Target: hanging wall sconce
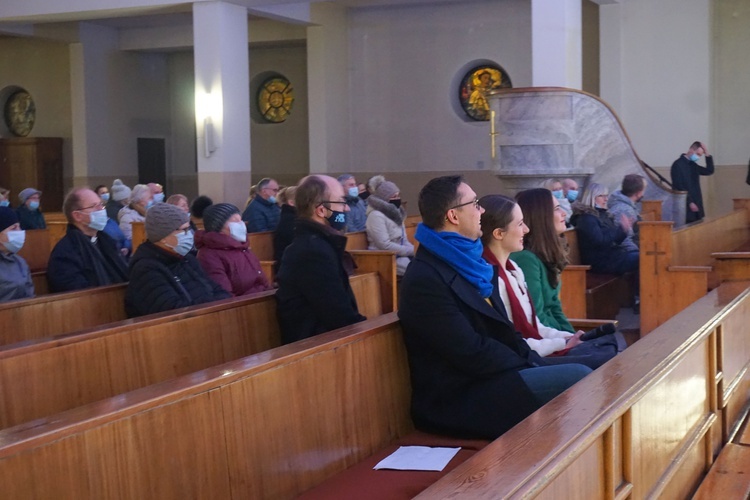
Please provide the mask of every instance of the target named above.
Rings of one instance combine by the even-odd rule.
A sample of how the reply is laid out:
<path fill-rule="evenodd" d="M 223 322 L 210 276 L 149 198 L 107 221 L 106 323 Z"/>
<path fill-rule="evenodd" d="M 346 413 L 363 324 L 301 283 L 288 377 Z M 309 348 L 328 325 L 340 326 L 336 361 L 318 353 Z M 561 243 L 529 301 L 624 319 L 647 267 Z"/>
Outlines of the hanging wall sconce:
<path fill-rule="evenodd" d="M 214 125 L 214 119 L 218 122 L 221 118 L 222 112 L 222 108 L 221 97 L 217 94 L 212 94 L 210 91 L 197 96 L 196 105 L 197 122 L 202 123 L 203 131 L 204 157 L 208 158 L 217 149 Z"/>

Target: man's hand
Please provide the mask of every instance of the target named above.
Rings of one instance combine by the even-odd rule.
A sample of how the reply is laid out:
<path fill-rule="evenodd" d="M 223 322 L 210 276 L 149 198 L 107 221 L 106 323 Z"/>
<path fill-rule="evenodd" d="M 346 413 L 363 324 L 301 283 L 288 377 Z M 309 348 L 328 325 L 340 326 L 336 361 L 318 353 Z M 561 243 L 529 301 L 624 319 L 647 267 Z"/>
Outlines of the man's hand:
<path fill-rule="evenodd" d="M 623 212 L 620 217 L 620 221 L 619 222 L 621 226 L 625 232 L 629 233 L 632 228 L 633 224 L 633 220 L 629 219 Z"/>
<path fill-rule="evenodd" d="M 693 212 L 699 212 L 699 208 L 695 203 L 691 202 L 690 204 L 689 202 L 689 209 Z"/>
<path fill-rule="evenodd" d="M 702 141 L 701 144 L 700 142 L 702 150 L 703 149 L 705 157 L 706 156 L 711 156 L 708 152 L 706 147 L 704 143 Z"/>
<path fill-rule="evenodd" d="M 580 338 L 585 333 L 581 330 L 579 330 L 572 336 L 567 339 L 566 340 L 566 348 L 571 348 L 576 346 L 582 343 L 583 342 Z"/>

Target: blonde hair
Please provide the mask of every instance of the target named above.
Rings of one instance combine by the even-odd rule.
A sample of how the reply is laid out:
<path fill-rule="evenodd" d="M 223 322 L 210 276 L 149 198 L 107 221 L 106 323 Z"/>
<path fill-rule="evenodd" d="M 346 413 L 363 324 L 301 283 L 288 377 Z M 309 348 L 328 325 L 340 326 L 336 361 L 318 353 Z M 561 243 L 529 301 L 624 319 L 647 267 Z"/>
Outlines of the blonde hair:
<path fill-rule="evenodd" d="M 595 183 L 590 183 L 586 188 L 584 192 L 583 196 L 581 200 L 581 204 L 591 208 L 596 208 L 596 197 L 603 195 L 608 195 L 609 191 L 607 187 L 601 184 Z"/>

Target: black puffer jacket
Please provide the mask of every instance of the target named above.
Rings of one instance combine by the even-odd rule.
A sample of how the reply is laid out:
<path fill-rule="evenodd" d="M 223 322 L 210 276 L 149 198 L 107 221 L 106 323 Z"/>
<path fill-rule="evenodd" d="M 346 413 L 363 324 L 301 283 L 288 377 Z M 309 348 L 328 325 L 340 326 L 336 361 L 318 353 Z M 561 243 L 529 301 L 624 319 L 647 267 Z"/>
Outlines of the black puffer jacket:
<path fill-rule="evenodd" d="M 128 317 L 135 317 L 213 301 L 230 297 L 230 294 L 206 276 L 195 257 L 189 254 L 184 258 L 170 254 L 148 241 L 139 246 L 131 260 L 129 268 L 129 282 L 125 298 L 125 307 Z"/>

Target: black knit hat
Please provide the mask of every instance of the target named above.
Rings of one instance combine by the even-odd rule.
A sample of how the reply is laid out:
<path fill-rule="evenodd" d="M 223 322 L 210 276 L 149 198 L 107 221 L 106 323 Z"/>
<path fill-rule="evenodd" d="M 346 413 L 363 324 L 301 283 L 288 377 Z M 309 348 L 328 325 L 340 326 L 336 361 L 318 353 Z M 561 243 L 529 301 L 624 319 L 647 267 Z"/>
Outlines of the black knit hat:
<path fill-rule="evenodd" d="M 214 204 L 205 209 L 203 216 L 204 229 L 208 232 L 220 232 L 227 221 L 233 214 L 239 214 L 240 212 L 236 206 L 228 203 L 217 203 L 219 204 Z"/>
<path fill-rule="evenodd" d="M 204 195 L 200 195 L 194 200 L 191 205 L 190 210 L 192 216 L 197 218 L 202 219 L 206 208 L 213 204 L 212 199 Z"/>
<path fill-rule="evenodd" d="M 15 224 L 19 222 L 16 212 L 12 209 L 8 207 L 0 207 L 0 232 Z"/>

